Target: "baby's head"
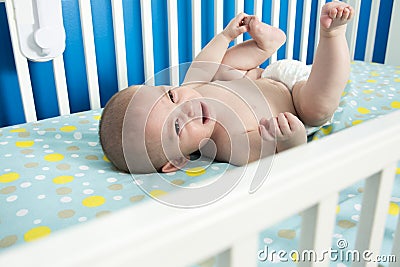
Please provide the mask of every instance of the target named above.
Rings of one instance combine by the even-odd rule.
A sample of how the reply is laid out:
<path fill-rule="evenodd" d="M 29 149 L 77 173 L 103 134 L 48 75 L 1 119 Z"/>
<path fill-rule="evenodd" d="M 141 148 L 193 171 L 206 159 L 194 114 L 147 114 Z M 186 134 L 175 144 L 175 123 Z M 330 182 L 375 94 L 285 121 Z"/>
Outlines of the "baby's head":
<path fill-rule="evenodd" d="M 111 98 L 104 109 L 100 123 L 100 141 L 104 152 L 108 159 L 120 170 L 132 173 L 149 173 L 157 171 L 166 172 L 176 171 L 187 163 L 189 155 L 198 150 L 202 141 L 211 137 L 215 124 L 212 106 L 196 91 L 188 87 L 152 86 L 133 86 L 119 92 Z"/>

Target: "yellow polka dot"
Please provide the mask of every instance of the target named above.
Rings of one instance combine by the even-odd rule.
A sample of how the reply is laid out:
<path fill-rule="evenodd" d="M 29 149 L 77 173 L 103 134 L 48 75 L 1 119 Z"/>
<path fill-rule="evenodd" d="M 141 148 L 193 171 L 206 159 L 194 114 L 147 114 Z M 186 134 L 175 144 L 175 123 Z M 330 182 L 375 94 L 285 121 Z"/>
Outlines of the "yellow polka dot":
<path fill-rule="evenodd" d="M 369 79 L 365 81 L 368 83 L 375 83 L 378 81 L 373 79 Z"/>
<path fill-rule="evenodd" d="M 34 141 L 30 140 L 28 141 L 19 141 L 15 142 L 16 146 L 22 148 L 30 147 L 34 145 Z"/>
<path fill-rule="evenodd" d="M 106 200 L 104 197 L 100 196 L 91 196 L 82 200 L 82 204 L 87 207 L 96 207 L 100 206 L 104 204 Z"/>
<path fill-rule="evenodd" d="M 298 254 L 296 252 L 292 252 L 290 255 L 290 257 L 293 262 L 297 262 L 298 260 Z"/>
<path fill-rule="evenodd" d="M 340 206 L 338 204 L 336 207 L 336 213 L 337 215 L 340 211 Z"/>
<path fill-rule="evenodd" d="M 40 226 L 31 229 L 24 234 L 24 239 L 26 242 L 30 242 L 36 240 L 36 239 L 44 237 L 50 234 L 51 233 L 51 229 L 49 227 L 45 226 Z"/>
<path fill-rule="evenodd" d="M 99 115 L 95 116 L 93 116 L 93 119 L 96 120 L 100 120 L 101 116 Z"/>
<path fill-rule="evenodd" d="M 161 190 L 155 189 L 157 190 L 152 190 L 150 193 L 150 194 L 152 197 L 156 197 L 161 196 L 167 194 L 167 192 L 163 190 Z"/>
<path fill-rule="evenodd" d="M 400 168 L 396 168 L 396 174 L 400 174 Z"/>
<path fill-rule="evenodd" d="M 377 77 L 381 75 L 377 72 L 375 71 L 371 71 L 373 72 L 370 72 L 370 75 L 374 77 Z"/>
<path fill-rule="evenodd" d="M 24 128 L 19 128 L 15 129 L 11 129 L 10 132 L 11 133 L 15 133 L 26 132 L 26 129 Z"/>
<path fill-rule="evenodd" d="M 372 89 L 369 89 L 361 91 L 365 94 L 370 94 L 374 92 L 374 90 Z"/>
<path fill-rule="evenodd" d="M 76 130 L 77 128 L 74 126 L 64 126 L 60 128 L 60 131 L 65 132 L 71 132 Z"/>
<path fill-rule="evenodd" d="M 390 204 L 388 213 L 391 215 L 398 215 L 400 211 L 400 208 L 398 204 L 391 202 Z"/>
<path fill-rule="evenodd" d="M 357 111 L 362 114 L 369 114 L 371 111 L 368 109 L 363 107 L 359 107 L 358 109 L 357 107 Z"/>
<path fill-rule="evenodd" d="M 55 162 L 60 161 L 64 159 L 64 156 L 62 154 L 54 153 L 53 154 L 49 154 L 45 156 L 44 157 L 45 160 L 51 162 Z"/>
<path fill-rule="evenodd" d="M 104 155 L 103 158 L 104 161 L 109 162 L 111 161 Z"/>
<path fill-rule="evenodd" d="M 14 181 L 18 179 L 19 179 L 20 175 L 18 173 L 12 172 L 8 172 L 10 173 L 6 173 L 2 175 L 0 175 L 0 183 L 9 183 Z"/>
<path fill-rule="evenodd" d="M 395 74 L 400 74 L 400 70 L 397 70 L 396 69 Z"/>
<path fill-rule="evenodd" d="M 400 78 L 395 78 L 394 81 L 396 82 L 400 82 Z"/>
<path fill-rule="evenodd" d="M 331 133 L 333 128 L 332 126 L 327 126 L 329 127 L 323 127 L 321 128 L 321 132 L 326 135 L 330 134 Z"/>
<path fill-rule="evenodd" d="M 191 168 L 187 170 L 186 169 L 186 174 L 189 176 L 198 176 L 203 175 L 206 171 L 204 168 L 200 167 L 193 167 L 195 168 Z"/>
<path fill-rule="evenodd" d="M 349 79 L 347 82 L 348 84 L 352 82 L 353 81 Z"/>
<path fill-rule="evenodd" d="M 352 123 L 352 125 L 357 125 L 363 122 L 363 120 L 354 120 Z"/>
<path fill-rule="evenodd" d="M 347 92 L 343 91 L 341 96 L 343 97 L 347 95 Z"/>
<path fill-rule="evenodd" d="M 72 176 L 58 176 L 53 179 L 53 183 L 58 184 L 64 184 L 72 182 L 74 179 L 74 177 Z"/>
<path fill-rule="evenodd" d="M 391 107 L 393 108 L 400 109 L 400 102 L 398 101 L 394 101 L 391 103 Z"/>

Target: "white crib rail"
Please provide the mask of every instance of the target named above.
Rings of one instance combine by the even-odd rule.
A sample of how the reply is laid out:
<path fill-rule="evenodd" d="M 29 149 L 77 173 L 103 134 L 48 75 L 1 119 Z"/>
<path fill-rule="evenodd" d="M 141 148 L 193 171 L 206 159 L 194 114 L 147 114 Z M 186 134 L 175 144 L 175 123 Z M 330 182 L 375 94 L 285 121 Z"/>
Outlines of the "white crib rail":
<path fill-rule="evenodd" d="M 59 232 L 45 239 L 36 241 L 36 246 L 23 245 L 0 255 L 0 266 L 22 266 L 26 259 L 34 266 L 53 266 L 55 261 L 60 266 L 127 266 L 131 264 L 138 266 L 156 266 L 173 267 L 189 265 L 222 252 L 221 266 L 256 266 L 257 250 L 257 235 L 261 230 L 305 209 L 304 224 L 311 223 L 303 230 L 300 242 L 304 248 L 320 251 L 330 248 L 330 240 L 332 231 L 337 192 L 369 176 L 364 194 L 363 210 L 360 219 L 360 231 L 357 244 L 357 249 L 370 249 L 376 252 L 380 242 L 383 224 L 383 219 L 365 215 L 371 213 L 378 215 L 388 207 L 388 190 L 394 176 L 394 162 L 400 159 L 400 110 L 376 120 L 369 121 L 307 145 L 298 147 L 277 155 L 266 183 L 256 193 L 249 195 L 248 189 L 257 165 L 252 163 L 245 168 L 236 168 L 231 172 L 240 172 L 245 171 L 243 179 L 235 189 L 223 199 L 209 206 L 195 209 L 177 209 L 152 201 L 116 212 L 114 216 L 110 216 Z M 305 266 L 319 266 L 320 263 L 304 262 Z M 371 234 L 371 238 L 363 239 L 364 233 Z M 328 224 L 321 218 L 326 215 L 329 220 Z M 392 249 L 398 253 L 398 243 Z"/>

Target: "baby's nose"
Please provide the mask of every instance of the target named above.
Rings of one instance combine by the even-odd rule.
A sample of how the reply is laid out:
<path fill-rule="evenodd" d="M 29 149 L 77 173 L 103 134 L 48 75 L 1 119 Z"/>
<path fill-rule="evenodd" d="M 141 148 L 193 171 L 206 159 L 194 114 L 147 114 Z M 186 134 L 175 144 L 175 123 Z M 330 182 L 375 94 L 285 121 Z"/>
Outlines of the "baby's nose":
<path fill-rule="evenodd" d="M 191 101 L 187 101 L 182 104 L 182 111 L 189 117 L 193 117 L 195 115 L 193 109 L 192 103 Z"/>

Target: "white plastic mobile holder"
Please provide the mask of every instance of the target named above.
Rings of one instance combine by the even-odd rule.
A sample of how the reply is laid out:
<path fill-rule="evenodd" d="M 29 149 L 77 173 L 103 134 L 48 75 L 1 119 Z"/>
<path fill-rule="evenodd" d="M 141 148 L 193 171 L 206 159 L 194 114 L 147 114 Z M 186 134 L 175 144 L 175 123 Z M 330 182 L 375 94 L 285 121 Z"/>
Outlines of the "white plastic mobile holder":
<path fill-rule="evenodd" d="M 63 25 L 61 0 L 12 0 L 15 12 L 15 20 L 21 53 L 27 58 L 33 61 L 40 61 L 38 62 L 48 61 L 62 54 L 65 49 L 65 38 L 66 40 L 65 30 Z"/>

